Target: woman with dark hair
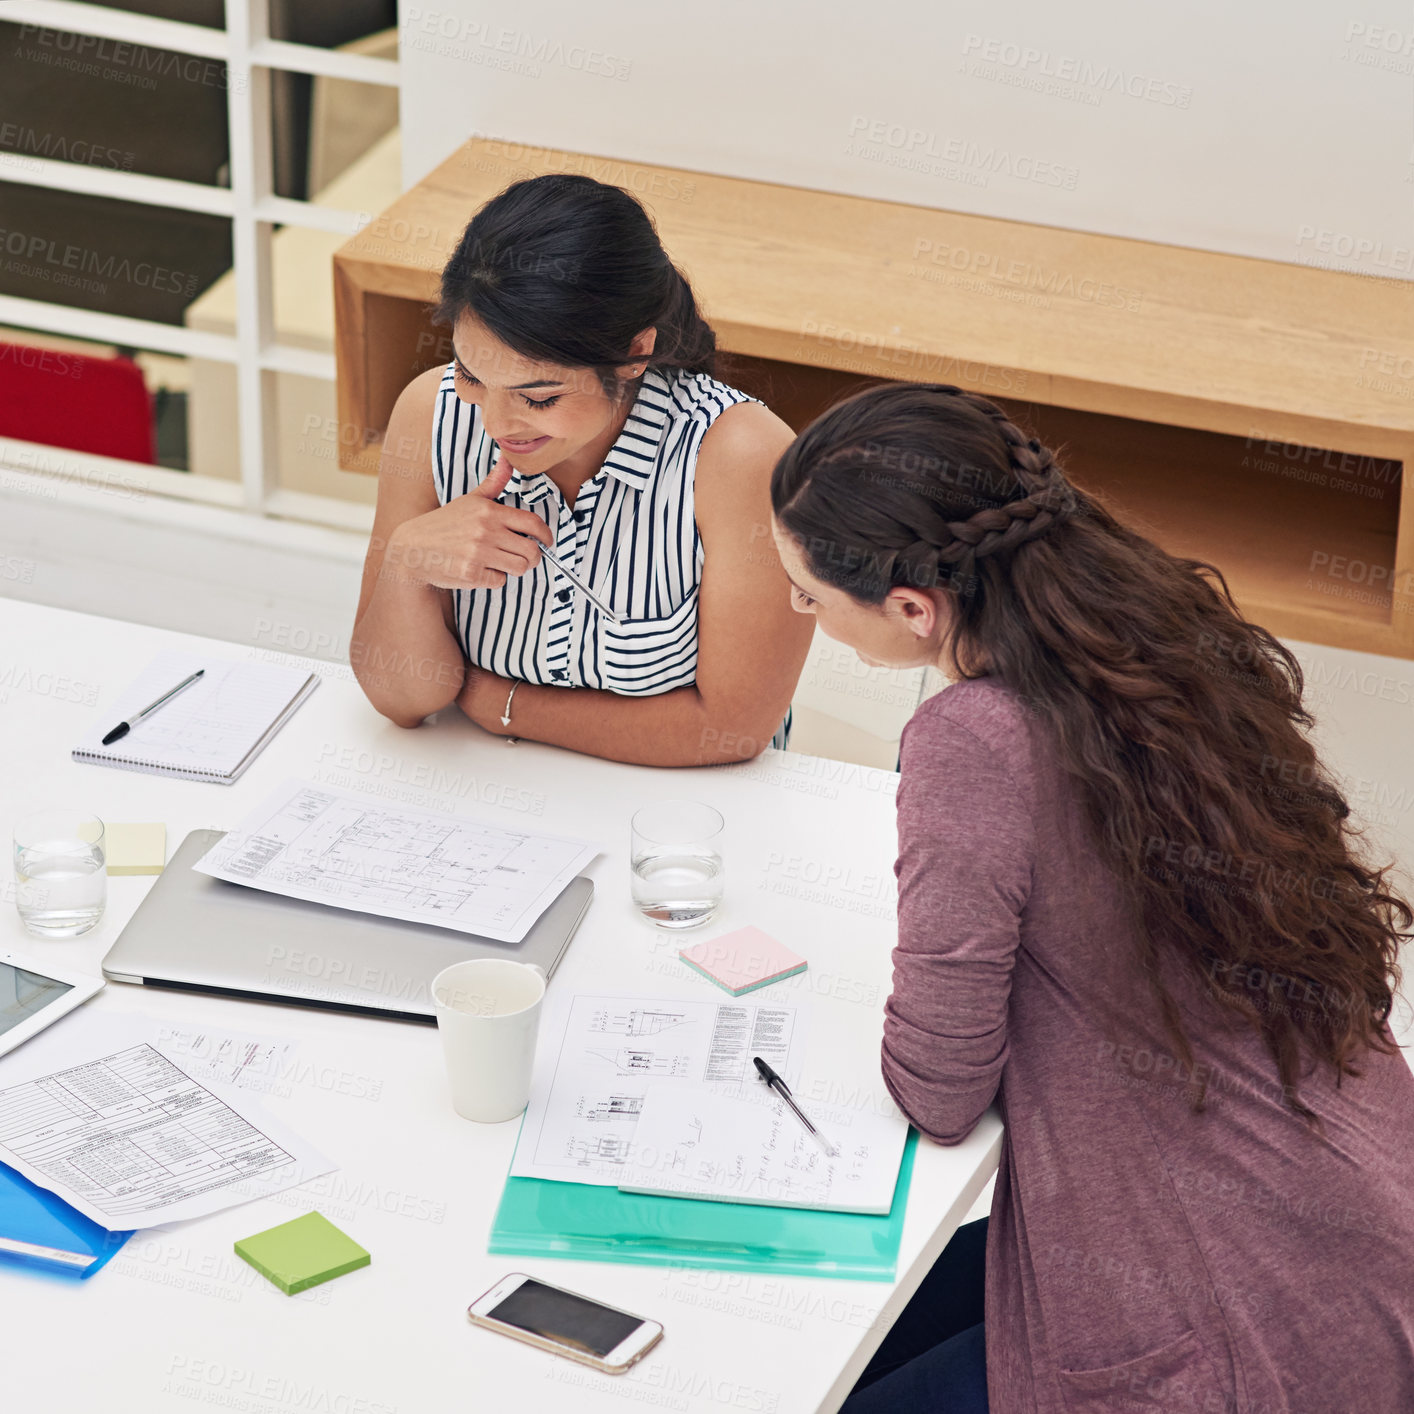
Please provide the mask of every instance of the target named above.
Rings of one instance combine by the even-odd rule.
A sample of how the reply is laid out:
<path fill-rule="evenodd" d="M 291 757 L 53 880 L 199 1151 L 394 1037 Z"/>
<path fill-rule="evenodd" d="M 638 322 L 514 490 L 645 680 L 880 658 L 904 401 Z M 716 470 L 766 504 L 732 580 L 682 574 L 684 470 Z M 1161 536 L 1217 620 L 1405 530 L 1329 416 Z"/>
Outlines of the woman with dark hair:
<path fill-rule="evenodd" d="M 515 183 L 477 212 L 443 273 L 438 317 L 452 328 L 453 360 L 412 380 L 395 405 L 383 447 L 377 508 L 351 649 L 354 671 L 375 708 L 408 728 L 453 702 L 484 729 L 629 762 L 669 766 L 746 759 L 785 739 L 786 715 L 811 634 L 789 611 L 784 577 L 769 534 L 769 474 L 791 431 L 764 406 L 714 378 L 715 337 L 639 202 L 622 190 L 582 176 L 555 174 Z"/>
<path fill-rule="evenodd" d="M 791 445 L 772 475 L 775 532 L 798 608 L 871 663 L 939 666 L 958 681 L 921 706 L 904 732 L 898 800 L 899 935 L 884 1022 L 883 1075 L 901 1110 L 938 1143 L 959 1143 L 995 1099 L 1007 1127 L 985 1248 L 985 1298 L 959 1284 L 976 1232 L 962 1228 L 846 1404 L 846 1411 L 1142 1411 L 1187 1414 L 1336 1414 L 1414 1410 L 1414 1078 L 1390 1031 L 1399 947 L 1414 918 L 1381 869 L 1363 859 L 1342 791 L 1312 750 L 1298 662 L 1274 637 L 1242 617 L 1215 568 L 1167 554 L 1067 482 L 1051 453 L 987 400 L 949 386 L 896 385 L 867 391 L 824 414 Z"/>

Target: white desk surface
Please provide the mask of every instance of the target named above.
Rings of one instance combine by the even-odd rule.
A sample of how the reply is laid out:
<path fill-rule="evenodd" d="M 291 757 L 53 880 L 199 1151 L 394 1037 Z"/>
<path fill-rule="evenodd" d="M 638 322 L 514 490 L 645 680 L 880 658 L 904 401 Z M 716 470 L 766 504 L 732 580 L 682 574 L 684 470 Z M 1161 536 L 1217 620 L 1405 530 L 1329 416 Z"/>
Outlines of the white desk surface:
<path fill-rule="evenodd" d="M 6 1408 L 156 1414 L 210 1407 L 273 1414 L 451 1414 L 452 1410 L 619 1411 L 634 1407 L 775 1414 L 835 1409 L 997 1165 L 1002 1125 L 993 1113 L 957 1148 L 920 1143 L 895 1284 L 492 1256 L 485 1244 L 519 1125 L 476 1126 L 451 1111 L 434 1027 L 115 984 L 60 1024 L 78 1031 L 89 1011 L 131 1012 L 300 1041 L 289 1071 L 263 1102 L 342 1166 L 304 1188 L 134 1238 L 103 1271 L 79 1285 L 0 1266 L 0 1336 L 9 1352 L 3 1383 Z M 597 896 L 551 985 L 554 989 L 723 998 L 674 957 L 687 940 L 660 933 L 631 910 L 626 849 L 631 811 L 647 800 L 687 795 L 714 803 L 726 817 L 727 902 L 707 933 L 755 922 L 809 958 L 808 972 L 770 988 L 771 1000 L 811 1005 L 811 1066 L 843 1096 L 883 1095 L 877 1054 L 893 944 L 894 775 L 781 752 L 744 765 L 678 772 L 618 765 L 484 735 L 453 711 L 412 733 L 389 724 L 366 703 L 348 668 L 313 662 L 321 687 L 235 787 L 189 782 L 72 763 L 70 747 L 155 651 L 171 644 L 233 657 L 270 656 L 261 650 L 0 599 L 0 826 L 7 840 L 16 814 L 67 798 L 113 821 L 166 821 L 169 855 L 192 828 L 227 828 L 286 774 L 378 791 L 386 798 L 584 835 L 604 844 L 592 873 Z M 509 1270 L 525 1270 L 664 1323 L 664 1341 L 627 1376 L 610 1377 L 469 1325 L 465 1307 Z M 280 1293 L 232 1253 L 233 1241 L 317 1207 L 372 1252 L 372 1266 L 292 1298 Z M 25 934 L 13 909 L 13 872 L 5 868 L 0 945 L 93 973 L 153 879 L 110 878 L 107 914 L 91 936 L 52 943 Z"/>

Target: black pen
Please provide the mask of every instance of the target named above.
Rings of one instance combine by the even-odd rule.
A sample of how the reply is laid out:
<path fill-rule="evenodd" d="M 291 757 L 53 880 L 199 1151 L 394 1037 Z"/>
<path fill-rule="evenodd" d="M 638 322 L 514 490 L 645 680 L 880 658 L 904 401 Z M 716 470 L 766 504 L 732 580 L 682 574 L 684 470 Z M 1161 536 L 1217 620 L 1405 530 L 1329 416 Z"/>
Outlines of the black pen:
<path fill-rule="evenodd" d="M 118 725 L 102 738 L 102 745 L 109 745 L 127 735 L 131 728 L 200 678 L 204 676 L 204 668 L 195 672 L 136 714 Z"/>
<path fill-rule="evenodd" d="M 818 1140 L 829 1156 L 838 1157 L 839 1149 L 821 1133 L 795 1102 L 787 1085 L 768 1063 L 759 1057 L 754 1057 L 753 1062 L 762 1079 L 784 1100 L 810 1134 Z"/>

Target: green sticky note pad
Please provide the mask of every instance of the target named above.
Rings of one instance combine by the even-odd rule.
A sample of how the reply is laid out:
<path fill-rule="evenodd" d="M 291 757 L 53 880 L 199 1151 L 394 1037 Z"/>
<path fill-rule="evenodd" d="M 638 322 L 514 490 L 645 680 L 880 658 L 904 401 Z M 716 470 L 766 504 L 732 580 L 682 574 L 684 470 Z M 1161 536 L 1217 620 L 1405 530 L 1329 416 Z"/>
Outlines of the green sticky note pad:
<path fill-rule="evenodd" d="M 234 1243 L 234 1252 L 287 1294 L 292 1295 L 370 1264 L 370 1254 L 315 1210 L 297 1218 Z"/>

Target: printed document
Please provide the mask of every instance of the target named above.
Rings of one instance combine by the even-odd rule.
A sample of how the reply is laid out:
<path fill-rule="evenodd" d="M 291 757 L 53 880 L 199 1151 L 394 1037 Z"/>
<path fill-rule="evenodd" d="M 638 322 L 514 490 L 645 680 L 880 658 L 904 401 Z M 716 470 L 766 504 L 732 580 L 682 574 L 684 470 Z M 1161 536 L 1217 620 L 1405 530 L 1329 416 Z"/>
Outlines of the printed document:
<path fill-rule="evenodd" d="M 510 829 L 468 818 L 392 805 L 357 793 L 290 780 L 201 858 L 194 868 L 213 877 L 283 895 L 390 918 L 433 925 L 509 943 L 521 942 L 538 918 L 599 851 L 579 839 Z"/>
<path fill-rule="evenodd" d="M 556 999 L 552 993 L 546 1002 L 528 1106 L 511 1169 L 513 1175 L 617 1187 L 631 1151 L 640 1110 L 650 1084 L 670 1091 L 709 1082 L 756 1083 L 752 1057 L 759 1055 L 781 1074 L 793 1071 L 804 1030 L 795 1007 L 743 1001 L 727 1002 L 579 995 Z"/>
<path fill-rule="evenodd" d="M 751 1087 L 651 1085 L 644 1096 L 631 1153 L 618 1183 L 622 1190 L 765 1205 L 877 1214 L 890 1212 L 909 1124 L 889 1105 L 889 1113 L 808 1102 L 801 1107 L 837 1151 L 833 1156 L 773 1091 L 760 1082 Z"/>
<path fill-rule="evenodd" d="M 194 1218 L 300 1185 L 336 1167 L 314 1148 L 272 1121 L 251 1099 L 224 1087 L 195 1079 L 177 1053 L 164 1053 L 155 1021 L 129 1016 L 85 1015 L 83 1026 L 57 1027 L 0 1062 L 0 1159 L 109 1230 L 133 1229 Z"/>
<path fill-rule="evenodd" d="M 295 1057 L 300 1043 L 293 1039 L 262 1036 L 199 1024 L 164 1022 L 158 1027 L 155 1037 L 157 1047 L 196 1080 L 269 1094 L 296 1072 Z"/>

